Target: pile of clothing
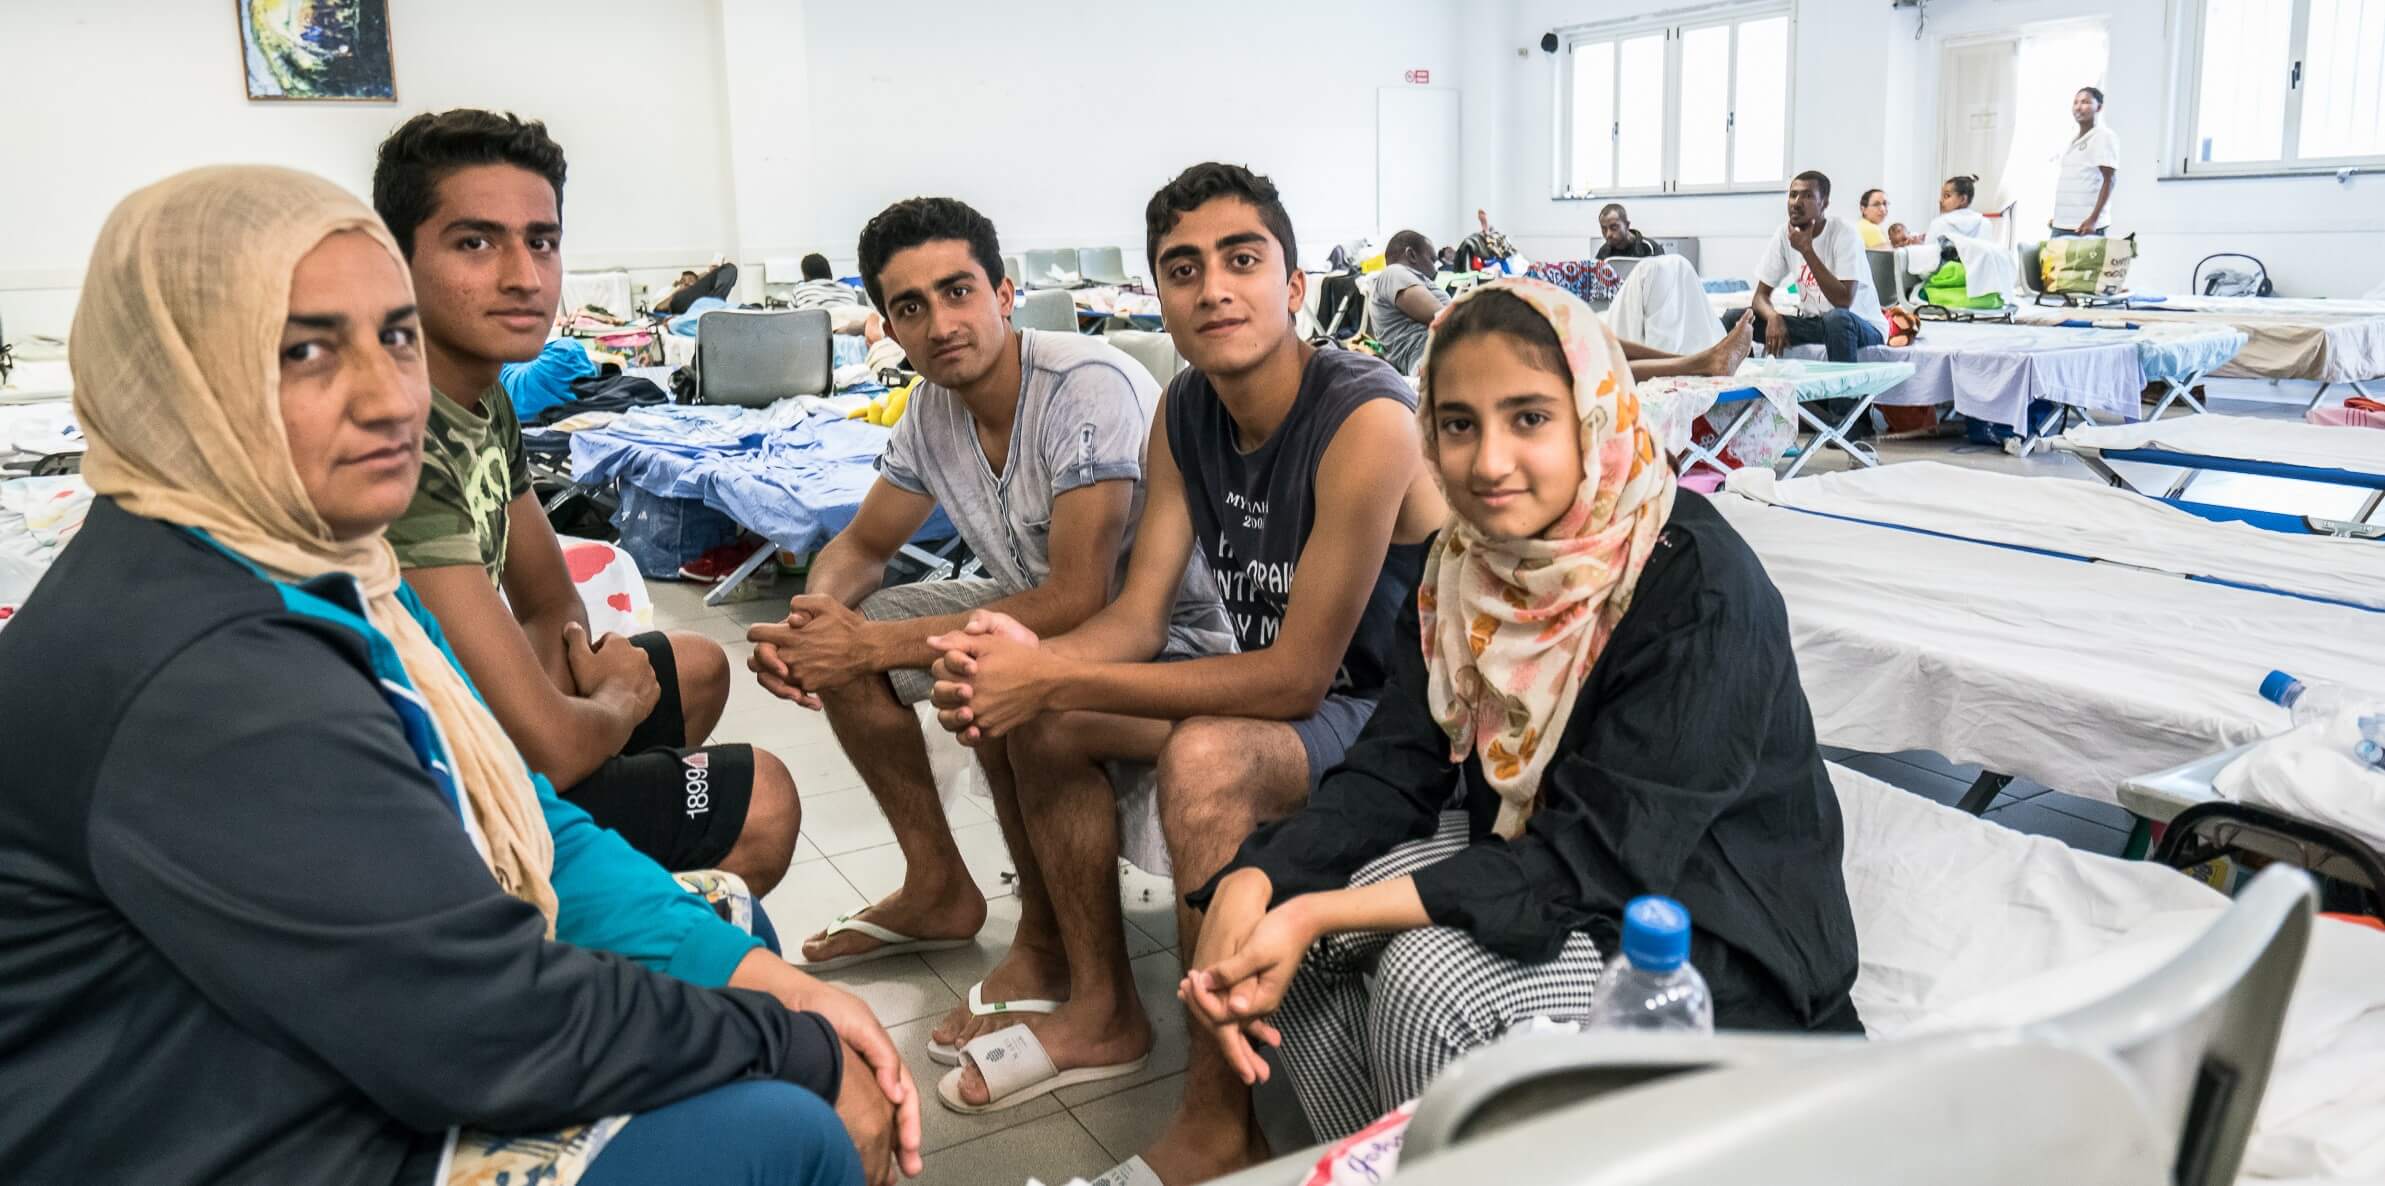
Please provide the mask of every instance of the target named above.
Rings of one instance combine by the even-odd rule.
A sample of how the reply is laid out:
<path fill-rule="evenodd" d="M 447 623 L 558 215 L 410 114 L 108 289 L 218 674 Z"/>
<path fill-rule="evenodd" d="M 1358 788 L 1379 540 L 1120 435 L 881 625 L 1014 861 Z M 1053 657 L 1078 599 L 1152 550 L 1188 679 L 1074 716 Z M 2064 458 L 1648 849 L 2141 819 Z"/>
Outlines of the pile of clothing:
<path fill-rule="evenodd" d="M 71 541 L 86 517 L 94 494 L 79 475 L 21 478 L 0 482 L 0 628 L 6 625 L 60 552 Z"/>

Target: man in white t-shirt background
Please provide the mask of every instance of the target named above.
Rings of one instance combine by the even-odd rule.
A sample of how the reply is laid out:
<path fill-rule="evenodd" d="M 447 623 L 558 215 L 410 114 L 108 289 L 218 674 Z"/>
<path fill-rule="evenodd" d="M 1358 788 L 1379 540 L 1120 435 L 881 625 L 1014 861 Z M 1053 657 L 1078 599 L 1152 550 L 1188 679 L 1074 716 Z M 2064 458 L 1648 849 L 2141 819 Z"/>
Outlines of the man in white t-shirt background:
<path fill-rule="evenodd" d="M 2104 105 L 2104 94 L 2093 86 L 2075 92 L 2071 111 L 2080 131 L 2059 157 L 2055 206 L 2050 225 L 2052 237 L 2104 235 L 2110 220 L 2110 199 L 2114 190 L 2119 154 L 2115 134 L 2098 120 Z"/>
<path fill-rule="evenodd" d="M 1799 172 L 1787 191 L 1787 221 L 1771 238 L 1757 264 L 1752 309 L 1760 321 L 1767 355 L 1778 357 L 1791 345 L 1822 344 L 1831 362 L 1856 362 L 1860 349 L 1885 341 L 1886 323 L 1859 232 L 1849 221 L 1826 215 L 1831 181 L 1818 171 Z"/>
<path fill-rule="evenodd" d="M 1795 175 L 1787 190 L 1787 221 L 1771 238 L 1757 263 L 1752 309 L 1760 324 L 1767 356 L 1780 357 L 1791 345 L 1822 344 L 1831 362 L 1858 362 L 1861 348 L 1884 343 L 1887 327 L 1859 230 L 1850 221 L 1826 215 L 1832 185 L 1825 174 L 1809 170 Z M 1837 401 L 1824 401 L 1816 410 L 1834 419 L 1842 414 Z M 1854 426 L 1853 437 L 1862 440 L 1871 431 L 1868 422 Z M 1729 327 L 1738 314 L 1723 319 Z"/>

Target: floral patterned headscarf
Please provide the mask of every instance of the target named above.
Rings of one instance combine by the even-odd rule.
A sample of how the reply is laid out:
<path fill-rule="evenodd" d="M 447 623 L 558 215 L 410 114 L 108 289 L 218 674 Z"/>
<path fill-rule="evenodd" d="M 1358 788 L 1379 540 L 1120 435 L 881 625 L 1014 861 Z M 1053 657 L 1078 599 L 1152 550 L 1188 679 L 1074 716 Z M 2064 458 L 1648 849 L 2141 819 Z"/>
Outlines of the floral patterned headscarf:
<path fill-rule="evenodd" d="M 1452 760 L 1479 753 L 1486 778 L 1503 801 L 1493 829 L 1504 838 L 1520 835 L 1536 804 L 1540 782 L 1586 677 L 1628 608 L 1639 577 L 1675 504 L 1675 482 L 1642 415 L 1620 344 L 1594 311 L 1578 297 L 1544 281 L 1517 277 L 1477 287 L 1443 309 L 1420 373 L 1429 377 L 1439 327 L 1460 305 L 1495 291 L 1520 299 L 1551 322 L 1572 379 L 1585 476 L 1572 507 L 1535 538 L 1492 540 L 1454 510 L 1427 562 L 1418 590 L 1430 709 L 1450 737 Z M 1428 377 L 1418 401 L 1425 448 L 1440 481 L 1433 400 Z"/>

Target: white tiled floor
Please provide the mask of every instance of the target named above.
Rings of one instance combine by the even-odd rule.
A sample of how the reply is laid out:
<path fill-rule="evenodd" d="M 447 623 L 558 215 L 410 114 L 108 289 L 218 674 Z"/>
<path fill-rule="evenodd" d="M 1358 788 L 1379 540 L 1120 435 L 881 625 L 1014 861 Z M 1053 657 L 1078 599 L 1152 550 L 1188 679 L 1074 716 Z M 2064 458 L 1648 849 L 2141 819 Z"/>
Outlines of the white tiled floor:
<path fill-rule="evenodd" d="M 964 1183 L 1020 1184 L 1032 1175 L 1052 1184 L 1097 1173 L 1141 1149 L 1165 1123 L 1181 1095 L 1188 1040 L 1186 1022 L 1172 991 L 1180 975 L 1172 897 L 1167 882 L 1131 870 L 1120 879 L 1136 981 L 1158 1036 L 1148 1070 L 1135 1077 L 1067 1089 L 1018 1108 L 977 1118 L 960 1116 L 931 1101 L 925 1111 L 928 1186 Z M 715 608 L 701 605 L 701 589 L 683 583 L 653 582 L 658 627 L 694 630 L 723 642 L 740 671 L 717 737 L 766 747 L 787 763 L 801 791 L 805 818 L 795 866 L 765 904 L 790 947 L 834 918 L 888 893 L 901 881 L 903 859 L 887 824 L 820 715 L 773 699 L 744 674 L 747 624 L 778 618 L 795 585 L 785 580 L 766 597 Z M 945 1070 L 926 1059 L 925 1042 L 934 1025 L 1001 956 L 1017 926 L 1017 902 L 1004 878 L 1011 866 L 990 806 L 966 796 L 948 805 L 964 860 L 989 899 L 989 921 L 970 947 L 874 962 L 828 976 L 861 996 L 889 1027 L 923 1091 L 931 1093 Z M 2346 514 L 2358 503 L 2358 492 L 2213 473 L 2193 490 L 2199 500 L 2305 513 Z M 2060 795 L 2025 789 L 1999 802 L 1991 818 L 2104 851 L 2115 850 L 2120 833 L 2107 821 L 2081 817 Z M 1882 444 L 1884 462 L 1930 459 L 2011 472 L 2094 480 L 2084 466 L 2067 455 L 2044 451 L 2025 459 L 1943 438 Z M 1957 794 L 1967 777 L 1926 754 L 1866 759 L 1899 784 L 1935 797 Z M 2300 405 L 2267 400 L 2233 401 L 2217 390 L 2217 412 L 2298 419 Z M 2157 489 L 2169 476 L 2140 466 L 2128 476 Z M 1834 452 L 1815 460 L 1815 471 L 1845 468 L 1845 458 Z"/>

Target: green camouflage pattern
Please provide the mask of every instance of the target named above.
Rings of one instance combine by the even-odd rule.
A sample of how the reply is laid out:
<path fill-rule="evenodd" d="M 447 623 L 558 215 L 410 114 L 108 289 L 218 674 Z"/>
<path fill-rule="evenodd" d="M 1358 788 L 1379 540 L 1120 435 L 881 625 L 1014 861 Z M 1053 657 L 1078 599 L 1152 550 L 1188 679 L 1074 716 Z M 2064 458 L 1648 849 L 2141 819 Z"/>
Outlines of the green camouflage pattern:
<path fill-rule="evenodd" d="M 386 531 L 403 568 L 427 568 L 469 564 L 482 565 L 493 584 L 500 580 L 506 550 L 508 503 L 530 489 L 518 420 L 507 394 L 494 385 L 481 394 L 477 413 L 435 391 L 425 437 L 423 472 L 415 495 L 405 514 Z"/>

